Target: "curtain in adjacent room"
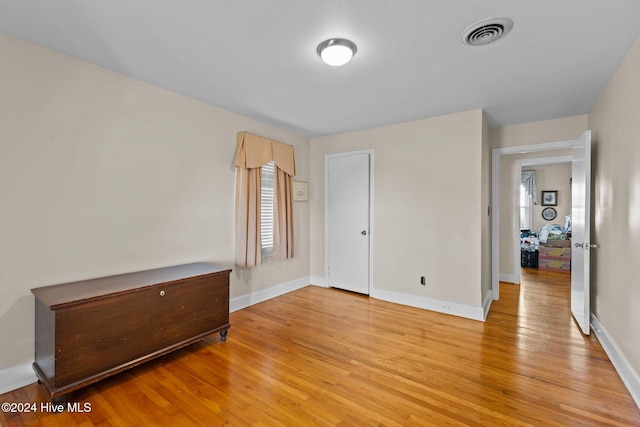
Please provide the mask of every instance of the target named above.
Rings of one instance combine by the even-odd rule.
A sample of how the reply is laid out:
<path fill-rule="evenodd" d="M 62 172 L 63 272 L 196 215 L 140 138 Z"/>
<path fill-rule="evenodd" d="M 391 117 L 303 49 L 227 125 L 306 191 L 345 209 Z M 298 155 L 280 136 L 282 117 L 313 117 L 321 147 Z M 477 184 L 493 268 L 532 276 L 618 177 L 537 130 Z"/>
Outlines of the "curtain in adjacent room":
<path fill-rule="evenodd" d="M 528 196 L 532 198 L 531 199 L 533 204 L 537 204 L 537 200 L 536 177 L 535 171 L 521 171 L 521 183 Z"/>
<path fill-rule="evenodd" d="M 260 229 L 261 197 L 261 166 L 273 160 L 275 167 L 274 204 L 274 259 L 281 260 L 292 258 L 294 254 L 293 247 L 293 211 L 292 178 L 295 174 L 294 150 L 292 146 L 241 131 L 237 136 L 236 169 L 236 265 L 244 267 L 250 267 L 260 265 L 262 261 Z"/>

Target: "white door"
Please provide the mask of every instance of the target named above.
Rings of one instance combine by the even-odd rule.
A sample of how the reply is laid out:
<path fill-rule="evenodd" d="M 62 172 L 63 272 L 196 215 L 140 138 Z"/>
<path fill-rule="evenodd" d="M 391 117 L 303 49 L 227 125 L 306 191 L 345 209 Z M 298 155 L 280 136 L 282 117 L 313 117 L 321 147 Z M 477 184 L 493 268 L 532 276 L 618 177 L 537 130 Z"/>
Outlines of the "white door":
<path fill-rule="evenodd" d="M 590 211 L 591 154 L 591 131 L 586 131 L 574 144 L 572 150 L 572 240 L 571 283 L 571 311 L 577 323 L 584 334 L 589 335 L 590 331 Z"/>
<path fill-rule="evenodd" d="M 369 295 L 370 246 L 370 153 L 359 153 L 345 153 L 337 155 L 328 155 L 326 159 L 327 187 L 326 199 L 327 203 L 327 235 L 328 243 L 327 270 L 329 286 Z"/>

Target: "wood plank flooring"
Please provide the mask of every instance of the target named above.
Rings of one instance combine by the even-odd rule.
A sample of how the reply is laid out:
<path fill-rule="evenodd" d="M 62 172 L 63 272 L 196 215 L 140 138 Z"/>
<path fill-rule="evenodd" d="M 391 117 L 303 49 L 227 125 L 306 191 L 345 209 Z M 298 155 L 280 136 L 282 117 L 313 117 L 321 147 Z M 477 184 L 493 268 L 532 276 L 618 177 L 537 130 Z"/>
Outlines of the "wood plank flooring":
<path fill-rule="evenodd" d="M 571 318 L 569 308 L 569 275 L 561 273 L 523 270 L 523 285 L 501 284 L 500 300 L 494 302 L 485 323 L 392 304 L 347 292 L 311 286 L 231 314 L 230 338 L 222 344 L 217 336 L 74 393 L 68 400 L 73 404 L 91 406 L 87 412 L 48 413 L 39 406 L 48 400 L 40 385 L 34 384 L 0 396 L 0 402 L 36 404 L 36 412 L 0 413 L 0 426 L 213 426 L 217 425 L 248 426 L 571 426 L 640 425 L 640 412 L 595 337 L 583 337 Z"/>

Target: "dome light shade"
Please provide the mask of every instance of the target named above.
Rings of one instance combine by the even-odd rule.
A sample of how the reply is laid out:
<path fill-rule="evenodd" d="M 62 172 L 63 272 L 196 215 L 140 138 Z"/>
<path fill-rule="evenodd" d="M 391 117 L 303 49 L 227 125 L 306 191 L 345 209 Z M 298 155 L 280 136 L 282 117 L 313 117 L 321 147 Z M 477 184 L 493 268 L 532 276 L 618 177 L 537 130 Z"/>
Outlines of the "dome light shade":
<path fill-rule="evenodd" d="M 354 43 L 345 39 L 335 38 L 326 40 L 319 44 L 317 50 L 318 54 L 325 63 L 331 66 L 342 66 L 351 60 L 357 49 Z"/>

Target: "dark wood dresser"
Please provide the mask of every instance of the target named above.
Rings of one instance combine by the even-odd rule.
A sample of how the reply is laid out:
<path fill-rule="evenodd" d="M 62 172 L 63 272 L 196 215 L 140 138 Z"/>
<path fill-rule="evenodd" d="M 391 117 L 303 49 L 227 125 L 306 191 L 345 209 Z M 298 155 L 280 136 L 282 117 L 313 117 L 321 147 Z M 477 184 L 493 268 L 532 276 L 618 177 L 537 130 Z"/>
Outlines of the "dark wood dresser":
<path fill-rule="evenodd" d="M 204 263 L 195 263 L 31 289 L 35 299 L 35 361 L 33 365 L 36 374 L 53 398 L 60 396 L 142 363 L 198 341 L 209 335 L 220 332 L 221 340 L 225 340 L 229 326 L 229 276 L 231 270 Z"/>

